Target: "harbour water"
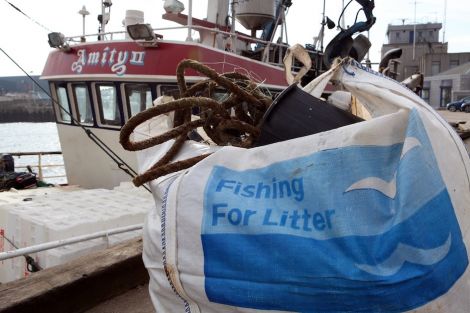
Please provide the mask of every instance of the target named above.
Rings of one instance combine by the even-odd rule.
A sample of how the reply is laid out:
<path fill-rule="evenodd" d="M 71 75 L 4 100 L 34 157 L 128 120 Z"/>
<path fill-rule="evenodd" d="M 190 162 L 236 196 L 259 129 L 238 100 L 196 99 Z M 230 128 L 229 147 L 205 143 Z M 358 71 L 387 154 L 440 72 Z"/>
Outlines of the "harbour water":
<path fill-rule="evenodd" d="M 0 123 L 0 133 L 1 137 L 0 144 L 0 154 L 20 152 L 40 152 L 61 151 L 57 128 L 55 123 Z M 43 167 L 43 173 L 44 179 L 47 183 L 60 184 L 66 183 L 65 172 L 62 155 L 47 155 L 42 157 L 42 165 L 63 165 L 58 167 Z M 33 171 L 37 172 L 38 157 L 34 156 L 23 156 L 19 158 L 15 157 L 15 163 L 16 171 L 26 171 L 26 169 L 20 167 L 28 165 L 32 166 Z M 48 178 L 50 176 L 62 176 L 64 177 Z"/>

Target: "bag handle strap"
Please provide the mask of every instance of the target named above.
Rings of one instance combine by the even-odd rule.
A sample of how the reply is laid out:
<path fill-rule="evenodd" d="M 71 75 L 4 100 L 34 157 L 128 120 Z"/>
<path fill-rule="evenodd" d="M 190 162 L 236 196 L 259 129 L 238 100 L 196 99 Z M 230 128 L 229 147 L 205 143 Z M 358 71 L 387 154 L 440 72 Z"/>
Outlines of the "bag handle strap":
<path fill-rule="evenodd" d="M 333 64 L 330 69 L 310 82 L 310 83 L 303 87 L 303 91 L 308 93 L 315 97 L 320 98 L 326 87 L 329 82 L 334 79 L 339 72 L 340 66 L 349 58 L 341 59 L 337 59 Z"/>

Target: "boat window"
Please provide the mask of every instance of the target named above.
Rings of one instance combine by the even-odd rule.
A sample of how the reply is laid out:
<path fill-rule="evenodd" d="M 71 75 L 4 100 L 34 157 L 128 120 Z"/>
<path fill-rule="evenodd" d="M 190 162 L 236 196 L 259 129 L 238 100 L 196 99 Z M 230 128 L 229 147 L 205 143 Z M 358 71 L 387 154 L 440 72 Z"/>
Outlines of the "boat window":
<path fill-rule="evenodd" d="M 130 115 L 129 117 L 133 116 L 138 113 L 152 107 L 152 98 L 151 89 L 149 85 L 145 84 L 126 84 L 125 87 L 126 100 L 127 106 L 127 110 Z"/>
<path fill-rule="evenodd" d="M 73 90 L 74 98 L 78 115 L 78 119 L 81 124 L 93 124 L 93 117 L 90 98 L 89 96 L 88 89 L 86 84 L 73 84 L 72 86 Z"/>
<path fill-rule="evenodd" d="M 282 91 L 283 90 L 269 90 L 271 97 L 272 100 L 275 100 Z"/>
<path fill-rule="evenodd" d="M 176 98 L 179 96 L 179 89 L 177 85 L 159 85 L 159 96 L 172 96 Z M 212 98 L 217 101 L 225 101 L 228 96 L 228 94 L 226 90 L 222 88 L 217 88 L 216 90 L 212 90 Z M 196 93 L 196 96 L 203 96 L 202 92 L 198 92 L 200 93 Z M 188 84 L 188 88 L 192 87 Z"/>
<path fill-rule="evenodd" d="M 121 125 L 121 121 L 120 114 L 117 101 L 117 94 L 116 89 L 114 85 L 105 84 L 97 85 L 97 96 L 100 114 L 100 120 L 101 124 L 106 125 L 112 125 L 114 126 Z"/>
<path fill-rule="evenodd" d="M 179 89 L 177 85 L 159 85 L 158 88 L 158 96 L 172 96 L 175 98 L 179 97 Z"/>
<path fill-rule="evenodd" d="M 218 88 L 212 92 L 212 94 L 211 98 L 219 102 L 223 102 L 223 101 L 227 100 L 230 94 L 230 93 L 223 89 L 220 89 Z"/>
<path fill-rule="evenodd" d="M 70 123 L 71 121 L 71 117 L 69 113 L 71 113 L 70 108 L 69 102 L 67 94 L 67 90 L 65 86 L 57 86 L 56 89 L 57 94 L 58 110 L 59 114 L 58 115 L 59 121 L 66 123 Z"/>

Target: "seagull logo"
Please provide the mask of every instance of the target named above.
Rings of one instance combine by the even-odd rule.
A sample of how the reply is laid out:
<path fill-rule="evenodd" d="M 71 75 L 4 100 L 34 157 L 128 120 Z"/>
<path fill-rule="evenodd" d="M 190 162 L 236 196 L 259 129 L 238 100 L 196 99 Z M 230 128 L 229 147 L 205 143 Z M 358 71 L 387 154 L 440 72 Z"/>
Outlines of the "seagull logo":
<path fill-rule="evenodd" d="M 399 243 L 397 247 L 391 255 L 384 261 L 374 266 L 365 264 L 356 264 L 356 267 L 368 273 L 379 276 L 390 276 L 396 274 L 401 269 L 405 262 L 429 266 L 437 263 L 443 259 L 449 252 L 451 245 L 451 236 L 450 233 L 444 244 L 432 249 L 420 249 L 401 243 Z"/>
<path fill-rule="evenodd" d="M 397 190 L 396 173 L 391 181 L 386 181 L 381 178 L 377 177 L 368 177 L 352 184 L 345 192 L 364 189 L 374 189 L 380 192 L 389 198 L 394 199 L 396 195 Z M 408 152 L 422 145 L 417 138 L 413 137 L 407 137 L 404 142 L 400 160 L 403 159 Z"/>
<path fill-rule="evenodd" d="M 437 263 L 443 259 L 449 252 L 451 245 L 451 237 L 450 233 L 444 244 L 438 247 L 430 249 L 421 249 L 399 242 L 396 248 L 387 259 L 377 265 L 359 264 L 354 265 L 363 271 L 373 275 L 382 276 L 390 276 L 395 274 L 401 269 L 405 262 L 422 265 L 432 265 Z M 396 171 L 391 181 L 386 181 L 378 177 L 368 177 L 352 184 L 351 186 L 347 188 L 346 192 L 357 190 L 372 189 L 379 191 L 390 199 L 395 199 L 397 192 L 397 173 Z M 400 162 L 412 150 L 422 146 L 420 142 L 416 137 L 406 137 L 405 139 L 400 157 Z"/>

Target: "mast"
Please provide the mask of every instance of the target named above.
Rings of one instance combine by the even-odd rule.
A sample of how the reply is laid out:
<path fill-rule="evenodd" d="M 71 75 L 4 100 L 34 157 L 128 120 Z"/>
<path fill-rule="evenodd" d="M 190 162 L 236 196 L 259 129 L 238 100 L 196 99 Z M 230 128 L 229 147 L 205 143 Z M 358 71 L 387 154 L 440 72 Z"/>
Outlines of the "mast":
<path fill-rule="evenodd" d="M 343 13 L 341 20 L 341 28 L 345 29 L 346 28 L 345 23 L 345 17 Z M 342 0 L 342 12 L 343 12 L 345 8 L 344 1 L 345 0 Z"/>
<path fill-rule="evenodd" d="M 446 24 L 447 8 L 447 0 L 444 0 L 444 16 L 443 25 L 444 23 L 443 30 L 443 37 L 442 42 L 445 43 L 446 28 Z"/>
<path fill-rule="evenodd" d="M 231 22 L 231 34 L 232 32 L 231 41 L 231 48 L 234 53 L 236 53 L 236 38 L 235 25 L 236 7 L 238 3 L 238 1 L 236 0 L 232 0 L 231 5 L 231 17 L 232 15 Z"/>
<path fill-rule="evenodd" d="M 99 32 L 102 36 L 99 36 L 99 40 L 105 39 L 104 38 L 105 29 L 106 25 L 110 19 L 110 9 L 112 5 L 112 1 L 110 0 L 102 0 L 101 2 L 102 4 L 101 9 L 101 15 L 98 15 L 98 20 L 100 23 L 100 27 Z"/>
<path fill-rule="evenodd" d="M 322 18 L 321 35 L 321 42 L 320 51 L 322 51 L 323 53 L 324 47 L 324 30 L 326 22 L 325 19 L 325 14 L 326 0 L 323 0 L 323 7 Z"/>
<path fill-rule="evenodd" d="M 229 1 L 227 0 L 208 0 L 207 15 L 207 21 L 211 22 L 217 25 L 227 26 L 226 23 L 229 10 Z"/>
<path fill-rule="evenodd" d="M 413 61 L 415 60 L 416 50 L 416 8 L 417 2 L 418 1 L 414 0 L 414 19 L 413 42 Z"/>
<path fill-rule="evenodd" d="M 192 34 L 192 0 L 189 0 L 188 3 L 188 15 L 187 20 L 188 34 L 186 40 L 187 41 L 193 41 Z"/>

